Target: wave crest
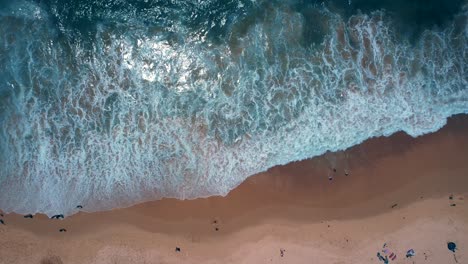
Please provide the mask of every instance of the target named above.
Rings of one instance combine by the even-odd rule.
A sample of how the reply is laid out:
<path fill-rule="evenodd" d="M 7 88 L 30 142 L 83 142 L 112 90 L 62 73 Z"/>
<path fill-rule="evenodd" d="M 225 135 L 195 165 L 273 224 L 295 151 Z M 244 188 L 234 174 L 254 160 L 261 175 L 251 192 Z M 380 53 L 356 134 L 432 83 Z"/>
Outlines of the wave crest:
<path fill-rule="evenodd" d="M 450 26 L 441 31 L 425 31 L 415 45 L 399 39 L 392 30 L 392 19 L 383 12 L 353 15 L 348 20 L 320 6 L 318 24 L 309 24 L 302 14 L 287 9 L 271 9 L 266 15 L 252 23 L 230 23 L 224 41 L 212 41 L 204 34 L 195 34 L 182 24 L 171 34 L 139 21 L 97 25 L 92 48 L 60 37 L 60 31 L 50 27 L 50 21 L 42 16 L 31 19 L 19 16 L 0 16 L 0 35 L 5 41 L 0 47 L 0 65 L 2 73 L 0 124 L 0 209 L 22 213 L 43 212 L 51 215 L 59 212 L 71 214 L 77 204 L 85 204 L 88 211 L 104 210 L 165 197 L 186 199 L 215 195 L 225 195 L 249 176 L 274 166 L 319 155 L 328 150 L 342 150 L 372 137 L 387 135 L 402 130 L 414 136 L 434 131 L 443 126 L 450 115 L 468 112 L 467 65 L 467 12 L 459 14 Z M 304 45 L 304 29 L 320 26 L 325 34 L 321 43 Z"/>

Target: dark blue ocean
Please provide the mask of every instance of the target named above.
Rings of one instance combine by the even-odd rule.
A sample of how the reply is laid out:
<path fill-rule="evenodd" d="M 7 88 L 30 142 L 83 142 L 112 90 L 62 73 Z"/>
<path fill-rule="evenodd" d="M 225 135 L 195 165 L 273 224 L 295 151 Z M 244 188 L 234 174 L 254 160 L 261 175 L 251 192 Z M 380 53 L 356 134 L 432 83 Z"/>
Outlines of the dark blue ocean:
<path fill-rule="evenodd" d="M 460 0 L 337 0 L 333 1 L 197 0 L 88 0 L 26 0 L 12 1 L 0 0 L 0 210 L 22 213 L 72 214 L 76 205 L 85 204 L 88 211 L 106 210 L 164 197 L 187 199 L 226 194 L 249 176 L 274 166 L 348 148 L 369 138 L 404 131 L 414 137 L 440 129 L 451 115 L 468 112 L 468 2 Z"/>

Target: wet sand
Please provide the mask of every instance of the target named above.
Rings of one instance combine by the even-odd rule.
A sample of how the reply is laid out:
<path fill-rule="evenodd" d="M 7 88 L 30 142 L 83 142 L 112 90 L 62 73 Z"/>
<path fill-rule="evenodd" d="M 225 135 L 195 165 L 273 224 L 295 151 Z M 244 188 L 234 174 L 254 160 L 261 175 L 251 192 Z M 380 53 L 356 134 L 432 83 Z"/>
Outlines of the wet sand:
<path fill-rule="evenodd" d="M 458 116 L 449 120 L 449 124 L 438 132 L 413 139 L 401 132 L 392 136 L 372 139 L 343 152 L 326 154 L 320 157 L 273 168 L 267 172 L 251 177 L 225 197 L 213 197 L 188 201 L 169 199 L 145 203 L 128 208 L 96 213 L 79 213 L 63 220 L 52 220 L 43 215 L 37 215 L 32 219 L 25 219 L 22 215 L 10 214 L 3 217 L 6 225 L 0 225 L 0 263 L 238 263 L 383 263 L 375 256 L 386 242 L 388 250 L 397 254 L 397 258 L 389 263 L 468 263 L 468 116 Z M 446 248 L 449 241 L 456 242 L 459 248 L 455 255 Z M 409 259 L 405 258 L 406 250 L 413 248 L 417 255 Z M 68 232 L 58 232 L 63 227 Z M 331 172 L 333 180 L 327 178 Z"/>

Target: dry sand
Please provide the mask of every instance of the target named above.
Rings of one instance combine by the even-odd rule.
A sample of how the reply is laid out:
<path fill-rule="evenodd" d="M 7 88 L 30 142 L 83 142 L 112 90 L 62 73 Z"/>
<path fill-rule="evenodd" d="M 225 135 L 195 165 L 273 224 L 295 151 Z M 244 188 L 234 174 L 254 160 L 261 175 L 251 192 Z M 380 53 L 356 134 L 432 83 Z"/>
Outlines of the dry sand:
<path fill-rule="evenodd" d="M 6 225 L 0 225 L 0 263 L 249 263 L 329 263 L 333 264 L 356 263 L 381 263 L 376 256 L 386 242 L 389 250 L 397 254 L 397 259 L 389 263 L 432 263 L 437 264 L 468 263 L 468 116 L 459 116 L 451 119 L 446 127 L 436 133 L 414 139 L 402 133 L 386 138 L 371 139 L 344 152 L 328 154 L 312 159 L 274 168 L 265 173 L 253 176 L 225 197 L 215 197 L 185 201 L 169 199 L 141 204 L 129 208 L 96 213 L 79 213 L 63 220 L 51 220 L 43 215 L 37 215 L 32 219 L 25 219 L 20 215 L 10 214 L 3 217 Z M 455 241 L 459 248 L 455 256 L 447 248 L 447 241 Z M 415 249 L 416 257 L 405 259 L 406 249 Z M 326 177 L 334 166 L 337 171 L 332 181 Z M 349 170 L 349 176 L 344 175 L 344 169 Z M 59 228 L 66 228 L 67 232 L 59 232 Z M 174 250 L 180 246 L 180 253 Z M 453 193 L 453 200 L 448 199 Z"/>

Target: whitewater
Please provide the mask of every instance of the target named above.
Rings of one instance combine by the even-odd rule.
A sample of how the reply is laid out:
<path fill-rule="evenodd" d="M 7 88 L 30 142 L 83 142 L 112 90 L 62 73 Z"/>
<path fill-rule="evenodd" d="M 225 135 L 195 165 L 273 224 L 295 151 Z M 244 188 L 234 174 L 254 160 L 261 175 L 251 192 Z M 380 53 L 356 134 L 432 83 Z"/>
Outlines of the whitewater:
<path fill-rule="evenodd" d="M 4 5 L 0 10 L 0 207 L 4 212 L 59 214 L 72 215 L 77 205 L 84 205 L 84 210 L 91 212 L 128 206 L 141 202 L 168 197 L 187 199 L 226 194 L 250 176 L 277 165 L 310 158 L 331 151 L 343 150 L 373 137 L 388 136 L 401 130 L 414 137 L 440 129 L 453 114 L 468 113 L 468 44 L 468 8 L 466 4 L 443 25 L 422 30 L 413 39 L 399 33 L 394 17 L 383 9 L 346 15 L 337 8 L 317 1 L 297 8 L 296 2 L 228 1 L 204 1 L 182 2 L 136 1 L 138 5 L 124 4 L 120 1 L 84 1 L 68 4 L 52 1 L 20 1 Z"/>

